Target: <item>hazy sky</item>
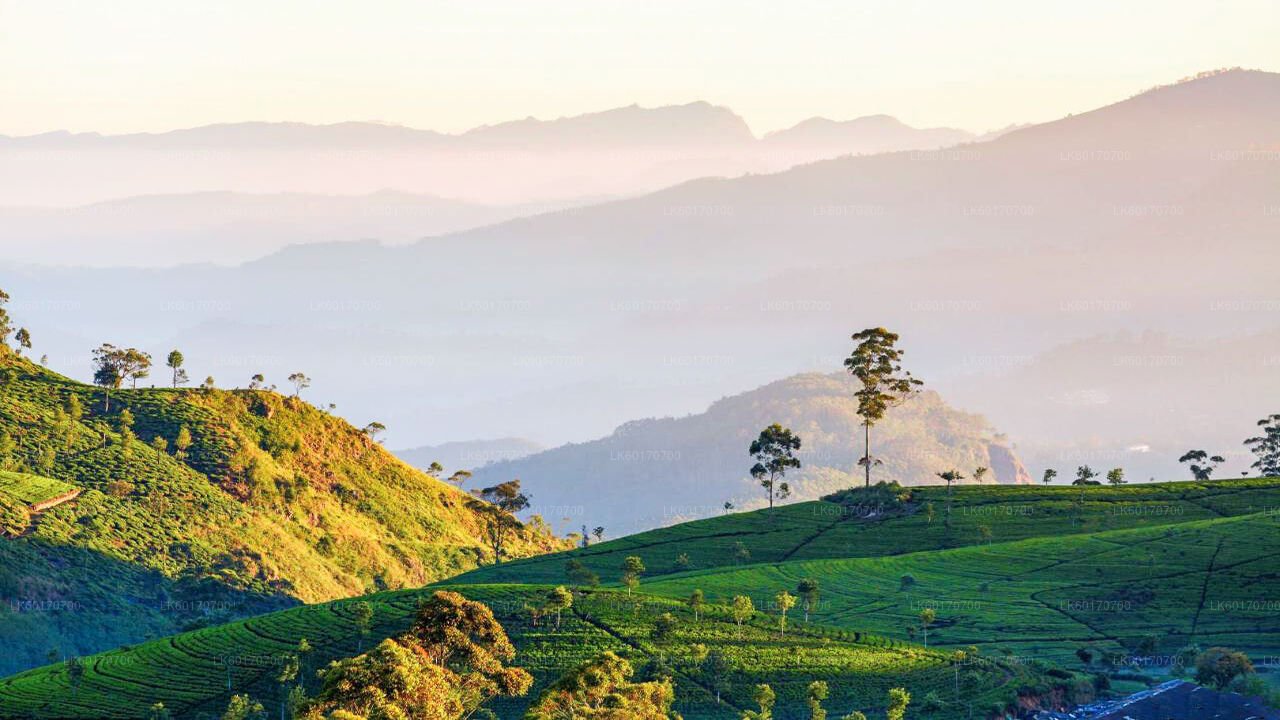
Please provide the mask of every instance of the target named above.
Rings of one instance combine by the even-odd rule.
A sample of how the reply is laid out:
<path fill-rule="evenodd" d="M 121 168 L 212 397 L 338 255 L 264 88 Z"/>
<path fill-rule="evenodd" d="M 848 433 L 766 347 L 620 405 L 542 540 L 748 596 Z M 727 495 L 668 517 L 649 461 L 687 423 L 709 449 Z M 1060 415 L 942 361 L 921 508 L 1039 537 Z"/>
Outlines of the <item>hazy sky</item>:
<path fill-rule="evenodd" d="M 885 112 L 917 125 L 948 125 L 980 130 L 1017 122 L 1048 120 L 1124 98 L 1133 92 L 1205 69 L 1236 65 L 1280 71 L 1280 1 L 1084 0 L 1056 3 L 997 0 L 987 2 L 736 0 L 614 2 L 599 0 L 285 2 L 226 0 L 216 2 L 0 0 L 0 134 L 27 134 L 49 130 L 152 131 L 238 120 L 344 121 L 377 120 L 448 131 L 530 115 L 549 118 L 638 103 L 649 106 L 703 99 L 734 108 L 760 133 L 818 115 L 840 119 Z"/>

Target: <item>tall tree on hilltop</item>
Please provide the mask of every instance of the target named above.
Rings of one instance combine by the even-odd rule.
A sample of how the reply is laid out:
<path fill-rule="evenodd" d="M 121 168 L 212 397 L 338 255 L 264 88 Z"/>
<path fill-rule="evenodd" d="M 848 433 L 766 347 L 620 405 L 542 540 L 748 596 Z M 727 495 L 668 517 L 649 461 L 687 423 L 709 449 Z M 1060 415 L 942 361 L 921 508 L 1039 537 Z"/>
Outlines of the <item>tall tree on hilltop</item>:
<path fill-rule="evenodd" d="M 123 351 L 108 343 L 104 344 L 93 351 L 93 383 L 104 388 L 105 392 L 104 403 L 104 411 L 109 411 L 110 390 L 119 388 L 124 378 L 121 366 Z"/>
<path fill-rule="evenodd" d="M 858 343 L 851 355 L 843 361 L 846 369 L 862 383 L 862 388 L 855 393 L 858 401 L 858 414 L 862 419 L 864 430 L 864 456 L 858 461 L 865 469 L 865 486 L 870 487 L 871 466 L 876 462 L 870 452 L 869 433 L 871 427 L 885 416 L 887 409 L 907 400 L 923 383 L 902 368 L 901 361 L 904 352 L 895 346 L 900 336 L 883 328 L 869 328 L 852 335 L 851 339 Z"/>
<path fill-rule="evenodd" d="M 952 487 L 953 482 L 964 479 L 965 476 L 956 469 L 946 471 L 935 474 L 946 482 L 947 488 L 945 521 L 945 529 L 949 532 L 951 528 Z"/>
<path fill-rule="evenodd" d="M 1254 454 L 1257 459 L 1251 466 L 1259 471 L 1260 476 L 1280 476 L 1280 412 L 1257 421 L 1257 426 L 1262 429 L 1262 434 L 1245 440 L 1244 443 Z"/>
<path fill-rule="evenodd" d="M 473 491 L 478 500 L 473 502 L 472 508 L 479 512 L 487 539 L 494 553 L 494 565 L 500 563 L 505 551 L 505 539 L 509 531 L 520 525 L 514 514 L 529 507 L 529 498 L 520 490 L 520 480 L 515 479 L 510 481 L 493 486 Z"/>
<path fill-rule="evenodd" d="M 302 372 L 297 372 L 290 374 L 287 378 L 289 382 L 293 383 L 295 388 L 294 397 L 299 397 L 301 390 L 308 388 L 311 383 L 311 379 Z"/>
<path fill-rule="evenodd" d="M 185 360 L 183 355 L 179 350 L 175 349 L 168 353 L 166 360 L 166 366 L 171 369 L 173 387 L 176 388 L 181 384 L 185 384 L 188 380 L 186 372 L 182 367 Z"/>
<path fill-rule="evenodd" d="M 1107 472 L 1106 477 L 1108 483 L 1114 486 L 1125 484 L 1127 482 L 1124 478 L 1124 469 L 1117 467 Z"/>
<path fill-rule="evenodd" d="M 1190 450 L 1179 458 L 1179 463 L 1189 463 L 1189 468 L 1195 480 L 1200 481 L 1210 480 L 1213 472 L 1225 459 L 1219 455 L 1210 456 L 1205 450 Z"/>
<path fill-rule="evenodd" d="M 775 499 L 784 499 L 790 495 L 789 484 L 779 481 L 785 476 L 788 469 L 800 468 L 801 462 L 793 453 L 801 447 L 801 440 L 789 429 L 775 423 L 761 431 L 759 437 L 750 444 L 749 453 L 757 462 L 750 470 L 752 477 L 756 479 L 766 491 L 771 513 Z"/>
<path fill-rule="evenodd" d="M 30 332 L 24 327 L 23 328 L 19 328 L 15 335 L 15 341 L 17 345 L 16 354 L 21 355 L 23 349 L 31 349 L 32 345 Z"/>
<path fill-rule="evenodd" d="M 2 290 L 0 290 L 0 348 L 7 348 L 8 337 L 13 331 L 12 321 L 10 316 L 4 306 L 9 302 L 10 296 Z"/>

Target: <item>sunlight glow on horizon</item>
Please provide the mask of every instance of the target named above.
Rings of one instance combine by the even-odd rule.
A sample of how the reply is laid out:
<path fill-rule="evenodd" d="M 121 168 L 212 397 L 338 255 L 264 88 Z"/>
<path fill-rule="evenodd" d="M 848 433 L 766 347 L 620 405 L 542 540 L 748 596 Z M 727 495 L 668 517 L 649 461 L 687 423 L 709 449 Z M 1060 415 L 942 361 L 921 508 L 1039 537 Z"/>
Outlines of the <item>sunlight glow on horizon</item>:
<path fill-rule="evenodd" d="M 1036 7 L 1008 0 L 963 5 L 932 1 L 833 3 L 808 0 L 782 5 L 761 2 L 603 3 L 580 0 L 425 4 L 396 0 L 358 5 L 231 1 L 217 4 L 128 0 L 111 4 L 59 0 L 38 4 L 0 0 L 0 134 L 23 135 L 49 131 L 152 132 L 216 123 L 254 120 L 329 123 L 368 119 L 447 133 L 529 116 L 550 119 L 636 104 L 651 107 L 703 100 L 738 112 L 758 136 L 816 115 L 841 120 L 883 112 L 920 127 L 947 126 L 982 131 L 1017 123 L 1045 121 L 1115 102 L 1156 84 L 1226 65 L 1280 71 L 1280 4 L 1248 0 L 1213 3 L 1083 0 L 1068 7 Z"/>

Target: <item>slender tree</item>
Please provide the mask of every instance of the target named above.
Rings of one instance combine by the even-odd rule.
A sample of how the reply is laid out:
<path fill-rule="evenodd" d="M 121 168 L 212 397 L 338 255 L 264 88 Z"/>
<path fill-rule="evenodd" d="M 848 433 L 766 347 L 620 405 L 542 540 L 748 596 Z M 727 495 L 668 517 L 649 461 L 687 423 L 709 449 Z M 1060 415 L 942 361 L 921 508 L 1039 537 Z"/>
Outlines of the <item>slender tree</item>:
<path fill-rule="evenodd" d="M 899 688 L 893 688 L 888 691 L 888 706 L 886 710 L 887 720 L 903 720 L 906 710 L 911 699 L 910 695 L 905 689 Z"/>
<path fill-rule="evenodd" d="M 172 384 L 175 389 L 181 384 L 186 382 L 186 374 L 183 366 L 185 359 L 182 353 L 179 350 L 175 349 L 169 352 L 166 358 L 166 366 L 171 369 Z"/>
<path fill-rule="evenodd" d="M 1057 475 L 1057 470 L 1050 468 L 1044 471 L 1043 480 L 1044 484 L 1050 484 Z"/>
<path fill-rule="evenodd" d="M 805 700 L 809 713 L 809 720 L 826 720 L 827 714 L 826 710 L 822 708 L 822 702 L 829 698 L 829 687 L 827 683 L 823 681 L 813 681 L 807 686 L 805 694 Z"/>
<path fill-rule="evenodd" d="M 289 375 L 287 379 L 294 385 L 295 390 L 294 397 L 299 397 L 301 391 L 309 387 L 311 383 L 311 379 L 302 372 L 296 372 Z"/>
<path fill-rule="evenodd" d="M 759 711 L 745 710 L 742 714 L 742 720 L 772 720 L 772 709 L 776 702 L 776 694 L 768 684 L 758 684 L 752 692 L 752 699 L 760 709 Z"/>
<path fill-rule="evenodd" d="M 701 589 L 694 589 L 687 600 L 688 605 L 695 615 L 695 623 L 699 620 L 700 611 L 705 603 L 705 595 Z"/>
<path fill-rule="evenodd" d="M 802 463 L 793 453 L 801 448 L 801 439 L 789 429 L 775 423 L 760 432 L 759 436 L 749 446 L 749 455 L 757 461 L 750 471 L 752 477 L 759 481 L 766 492 L 771 513 L 775 499 L 784 499 L 790 495 L 790 489 L 787 483 L 780 480 L 785 477 L 787 470 L 799 468 Z"/>
<path fill-rule="evenodd" d="M 796 605 L 796 598 L 787 591 L 783 590 L 775 594 L 775 600 L 780 611 L 780 635 L 785 637 L 786 619 L 787 612 Z"/>
<path fill-rule="evenodd" d="M 818 603 L 820 592 L 819 584 L 818 580 L 811 578 L 805 578 L 800 581 L 797 586 L 797 594 L 802 599 L 805 616 L 805 622 L 808 622 L 811 610 L 816 609 Z"/>
<path fill-rule="evenodd" d="M 8 336 L 13 333 L 13 326 L 11 317 L 8 313 L 4 306 L 9 302 L 10 296 L 2 290 L 0 290 L 0 347 L 8 347 Z"/>
<path fill-rule="evenodd" d="M 929 628 L 936 619 L 936 611 L 932 608 L 923 608 L 920 613 L 920 620 L 923 633 L 923 643 L 927 648 L 928 644 L 928 632 Z"/>
<path fill-rule="evenodd" d="M 953 469 L 935 474 L 946 482 L 947 488 L 945 515 L 944 523 L 945 529 L 949 532 L 951 528 L 952 488 L 953 483 L 964 479 L 965 476 L 957 470 Z"/>
<path fill-rule="evenodd" d="M 500 563 L 505 550 L 505 540 L 509 531 L 519 526 L 515 514 L 528 508 L 530 498 L 520 491 L 520 480 L 516 479 L 472 492 L 479 499 L 473 503 L 472 507 L 479 512 L 485 523 L 485 531 L 494 553 L 494 564 Z"/>
<path fill-rule="evenodd" d="M 18 329 L 14 337 L 17 345 L 16 354 L 21 355 L 23 349 L 31 349 L 32 345 L 31 336 L 28 330 L 24 327 Z"/>
<path fill-rule="evenodd" d="M 1261 434 L 1244 440 L 1244 445 L 1255 455 L 1256 461 L 1250 466 L 1257 470 L 1261 476 L 1280 476 L 1280 414 L 1273 414 L 1260 420 L 1256 424 L 1261 430 Z"/>
<path fill-rule="evenodd" d="M 558 586 L 547 592 L 545 607 L 547 611 L 556 613 L 556 629 L 559 630 L 561 625 L 561 615 L 562 611 L 570 609 L 573 604 L 573 595 L 568 589 L 563 586 Z"/>
<path fill-rule="evenodd" d="M 900 336 L 883 328 L 868 328 L 853 335 L 851 339 L 858 343 L 852 353 L 844 362 L 845 368 L 862 383 L 862 388 L 855 393 L 858 401 L 858 414 L 862 419 L 864 430 L 864 456 L 858 461 L 865 469 L 865 486 L 870 487 L 871 466 L 875 461 L 871 454 L 869 438 L 870 428 L 883 418 L 888 408 L 900 404 L 916 392 L 923 383 L 902 368 L 901 361 L 904 352 L 895 346 Z"/>
<path fill-rule="evenodd" d="M 627 590 L 628 596 L 630 596 L 633 589 L 639 585 L 639 578 L 646 570 L 643 560 L 637 556 L 627 556 L 624 560 L 622 567 L 622 574 L 621 579 Z"/>
<path fill-rule="evenodd" d="M 755 609 L 752 601 L 749 596 L 739 595 L 733 598 L 732 603 L 732 616 L 738 628 L 738 637 L 741 638 L 743 623 L 754 615 Z"/>
<path fill-rule="evenodd" d="M 362 651 L 364 640 L 370 633 L 371 623 L 374 613 L 372 604 L 367 601 L 359 601 L 354 604 L 352 616 L 354 624 L 359 634 L 358 648 L 358 652 Z"/>

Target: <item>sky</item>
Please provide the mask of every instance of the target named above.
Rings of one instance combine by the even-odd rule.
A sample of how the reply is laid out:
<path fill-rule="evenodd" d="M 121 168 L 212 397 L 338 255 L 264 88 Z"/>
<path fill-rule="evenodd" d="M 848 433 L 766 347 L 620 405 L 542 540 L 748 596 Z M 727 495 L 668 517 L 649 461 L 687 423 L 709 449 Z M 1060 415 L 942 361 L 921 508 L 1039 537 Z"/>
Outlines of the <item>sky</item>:
<path fill-rule="evenodd" d="M 1280 71 L 1280 1 L 1078 0 L 1064 3 L 922 1 L 698 0 L 632 2 L 593 0 L 295 2 L 291 1 L 0 0 L 0 134 L 23 135 L 59 129 L 113 133 L 151 131 L 246 120 L 311 122 L 378 121 L 452 132 L 529 115 L 546 119 L 628 105 L 656 106 L 702 100 L 731 107 L 759 134 L 817 115 L 839 120 L 885 112 L 916 126 L 949 126 L 981 131 L 1013 123 L 1045 121 L 1105 104 L 1206 69 L 1234 66 Z"/>

